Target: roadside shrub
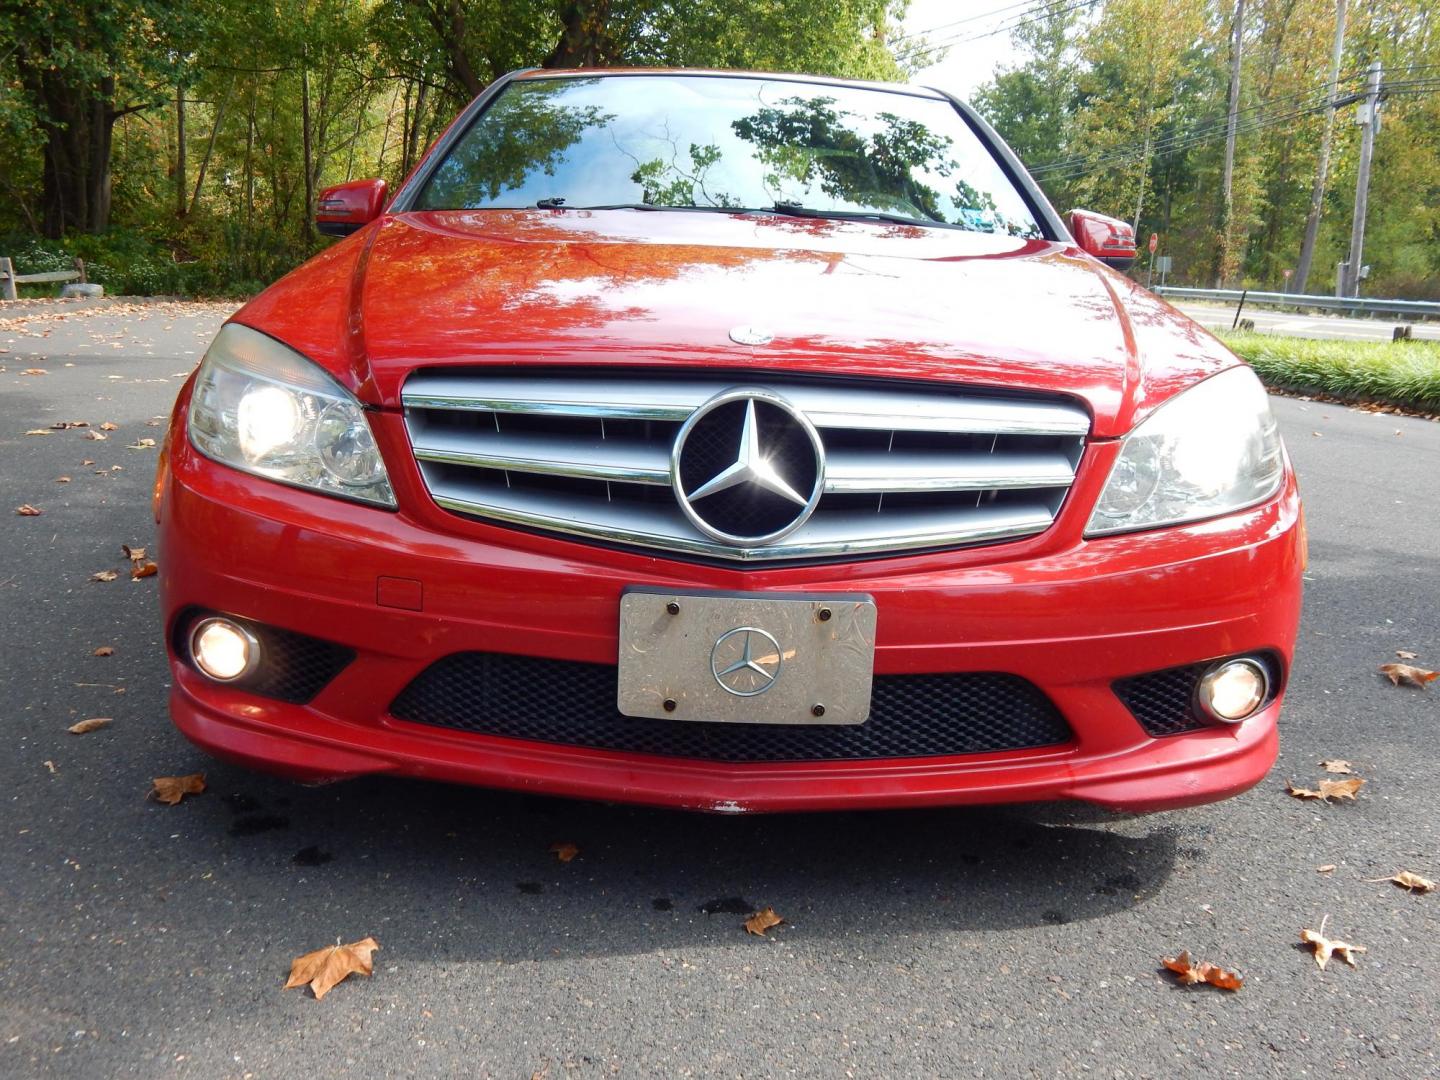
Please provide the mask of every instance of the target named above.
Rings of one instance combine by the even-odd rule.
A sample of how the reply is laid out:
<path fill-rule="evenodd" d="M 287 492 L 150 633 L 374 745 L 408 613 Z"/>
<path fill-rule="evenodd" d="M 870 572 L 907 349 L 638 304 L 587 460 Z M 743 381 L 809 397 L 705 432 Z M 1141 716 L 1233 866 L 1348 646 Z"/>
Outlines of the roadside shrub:
<path fill-rule="evenodd" d="M 1440 343 L 1427 341 L 1389 342 L 1322 341 L 1253 333 L 1221 335 L 1227 346 L 1252 365 L 1267 385 L 1304 393 L 1321 393 L 1349 400 L 1390 403 L 1428 411 L 1440 411 Z"/>

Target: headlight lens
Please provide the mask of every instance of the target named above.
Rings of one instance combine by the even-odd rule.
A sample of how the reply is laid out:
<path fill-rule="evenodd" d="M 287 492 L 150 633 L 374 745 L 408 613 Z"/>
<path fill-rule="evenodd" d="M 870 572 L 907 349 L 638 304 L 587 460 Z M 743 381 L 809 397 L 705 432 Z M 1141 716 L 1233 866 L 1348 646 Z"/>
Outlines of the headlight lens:
<path fill-rule="evenodd" d="M 362 407 L 341 385 L 313 363 L 270 337 L 233 322 L 222 328 L 205 355 L 192 397 L 188 424 L 192 443 L 205 455 L 241 470 L 294 485 L 391 508 L 396 505 L 385 467 Z"/>
<path fill-rule="evenodd" d="M 1278 491 L 1284 470 L 1281 440 L 1262 385 L 1250 367 L 1237 367 L 1210 378 L 1161 406 L 1127 437 L 1087 527 L 1087 537 L 1150 528 L 1218 516 L 1262 502 Z"/>

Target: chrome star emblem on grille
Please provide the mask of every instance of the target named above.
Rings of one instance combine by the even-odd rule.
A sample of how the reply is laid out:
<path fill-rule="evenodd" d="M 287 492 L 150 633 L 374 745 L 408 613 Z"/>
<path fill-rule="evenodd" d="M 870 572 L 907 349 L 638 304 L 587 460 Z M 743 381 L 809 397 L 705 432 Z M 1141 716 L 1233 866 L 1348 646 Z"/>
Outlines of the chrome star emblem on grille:
<path fill-rule="evenodd" d="M 823 490 L 824 447 L 812 423 L 780 395 L 762 389 L 732 389 L 721 393 L 698 408 L 681 428 L 672 451 L 672 485 L 681 509 L 694 526 L 709 538 L 743 547 L 756 546 L 775 541 L 798 529 L 812 514 Z"/>
<path fill-rule="evenodd" d="M 711 658 L 712 673 L 718 685 L 728 693 L 741 697 L 759 696 L 769 690 L 779 678 L 783 663 L 782 651 L 777 640 L 766 631 L 755 627 L 737 627 L 722 634 L 712 647 Z"/>

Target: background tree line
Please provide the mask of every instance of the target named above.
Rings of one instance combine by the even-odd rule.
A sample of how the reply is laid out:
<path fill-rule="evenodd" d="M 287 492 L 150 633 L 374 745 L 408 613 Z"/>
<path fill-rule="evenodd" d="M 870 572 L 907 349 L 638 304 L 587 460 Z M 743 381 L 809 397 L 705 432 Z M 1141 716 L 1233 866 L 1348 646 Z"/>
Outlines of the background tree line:
<path fill-rule="evenodd" d="M 375 174 L 397 183 L 463 104 L 501 73 L 519 67 L 650 65 L 754 68 L 902 80 L 943 53 L 945 33 L 903 34 L 904 0 L 225 0 L 0 0 L 0 250 L 28 269 L 49 269 L 75 253 L 90 260 L 94 277 L 116 292 L 252 292 L 299 262 L 321 243 L 308 224 L 317 191 L 330 183 Z M 1227 212 L 1220 195 L 1234 0 L 1028 0 L 1009 16 L 1020 63 L 983 86 L 973 100 L 1007 137 L 1062 209 L 1084 204 L 1160 233 L 1181 281 L 1277 286 L 1298 255 L 1327 108 L 1326 77 L 1336 0 L 1246 0 L 1232 201 Z M 1388 91 L 1375 161 L 1365 259 L 1374 267 L 1366 292 L 1440 297 L 1440 10 L 1427 0 L 1351 0 L 1341 93 L 1355 91 L 1371 59 L 1385 64 Z M 1324 292 L 1348 243 L 1357 141 L 1350 107 L 1340 109 L 1311 287 Z"/>

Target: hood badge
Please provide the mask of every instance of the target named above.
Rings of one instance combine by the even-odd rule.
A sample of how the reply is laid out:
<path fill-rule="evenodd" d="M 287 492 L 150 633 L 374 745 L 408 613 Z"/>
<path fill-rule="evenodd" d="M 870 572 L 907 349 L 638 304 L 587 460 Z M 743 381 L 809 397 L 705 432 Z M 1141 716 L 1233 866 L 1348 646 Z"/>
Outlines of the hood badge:
<path fill-rule="evenodd" d="M 732 328 L 729 332 L 730 339 L 739 345 L 758 346 L 768 344 L 773 340 L 774 336 L 772 332 L 766 328 L 753 325 L 743 325 Z"/>

